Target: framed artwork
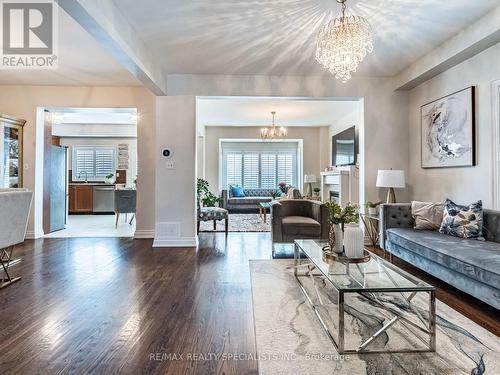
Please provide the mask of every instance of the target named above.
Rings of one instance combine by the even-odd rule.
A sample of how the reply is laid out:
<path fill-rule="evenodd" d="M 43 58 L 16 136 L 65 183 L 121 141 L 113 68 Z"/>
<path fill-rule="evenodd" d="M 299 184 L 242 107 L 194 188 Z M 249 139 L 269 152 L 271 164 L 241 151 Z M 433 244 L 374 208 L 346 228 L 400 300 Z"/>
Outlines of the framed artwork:
<path fill-rule="evenodd" d="M 476 153 L 475 146 L 475 87 L 472 86 L 426 104 L 421 107 L 421 168 L 434 168 L 468 166 L 474 166 L 476 162 L 475 157 Z"/>

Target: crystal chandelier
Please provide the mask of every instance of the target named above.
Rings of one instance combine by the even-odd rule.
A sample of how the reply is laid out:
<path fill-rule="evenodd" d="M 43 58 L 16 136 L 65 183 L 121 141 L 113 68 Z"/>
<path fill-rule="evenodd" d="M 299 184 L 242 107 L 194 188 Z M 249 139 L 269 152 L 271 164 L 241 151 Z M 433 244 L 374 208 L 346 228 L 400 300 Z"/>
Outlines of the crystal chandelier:
<path fill-rule="evenodd" d="M 329 70 L 337 78 L 345 82 L 351 78 L 351 73 L 356 71 L 357 67 L 367 54 L 373 52 L 372 35 L 370 25 L 366 19 L 360 16 L 355 16 L 346 11 L 346 0 L 337 0 L 337 2 L 342 4 L 342 13 L 336 18 L 332 19 L 327 23 L 321 27 L 318 37 L 316 49 L 316 59 L 324 68 Z"/>
<path fill-rule="evenodd" d="M 281 138 L 286 137 L 287 133 L 287 132 L 286 128 L 282 127 L 278 128 L 275 124 L 275 117 L 276 113 L 274 110 L 272 113 L 271 111 L 272 117 L 272 125 L 273 126 L 269 127 L 262 128 L 260 133 L 263 140 L 268 139 Z"/>

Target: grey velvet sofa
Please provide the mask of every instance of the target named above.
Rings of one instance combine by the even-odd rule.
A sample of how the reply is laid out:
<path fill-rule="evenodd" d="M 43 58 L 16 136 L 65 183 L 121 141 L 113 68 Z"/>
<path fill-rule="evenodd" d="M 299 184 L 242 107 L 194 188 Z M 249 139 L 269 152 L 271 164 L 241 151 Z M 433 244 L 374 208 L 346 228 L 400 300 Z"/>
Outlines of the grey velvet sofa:
<path fill-rule="evenodd" d="M 278 201 L 274 201 L 271 208 L 271 225 L 272 243 L 288 243 L 292 242 L 296 239 L 328 239 L 328 209 L 321 202 L 309 200 L 289 199 L 281 199 Z"/>
<path fill-rule="evenodd" d="M 460 290 L 473 296 L 500 310 L 500 211 L 484 210 L 483 233 L 486 241 L 480 241 L 472 239 L 463 239 L 442 234 L 437 231 L 417 230 L 413 229 L 414 222 L 412 217 L 410 204 L 382 204 L 380 215 L 380 243 L 383 248 L 396 256 L 455 287 Z"/>
<path fill-rule="evenodd" d="M 244 189 L 245 197 L 237 198 L 239 197 L 233 197 L 230 189 L 222 189 L 223 208 L 227 209 L 231 213 L 251 213 L 258 212 L 260 202 L 272 202 L 271 192 L 276 191 L 276 189 Z"/>

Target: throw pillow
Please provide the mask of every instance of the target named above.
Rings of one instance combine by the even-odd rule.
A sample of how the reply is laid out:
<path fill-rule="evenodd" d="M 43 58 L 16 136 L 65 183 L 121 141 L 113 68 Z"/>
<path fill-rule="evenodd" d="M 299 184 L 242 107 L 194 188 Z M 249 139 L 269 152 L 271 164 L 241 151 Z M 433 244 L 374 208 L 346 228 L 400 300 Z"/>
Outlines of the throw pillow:
<path fill-rule="evenodd" d="M 237 185 L 231 185 L 230 187 L 232 196 L 238 198 L 246 197 L 244 191 L 242 187 Z"/>
<path fill-rule="evenodd" d="M 418 230 L 439 230 L 443 219 L 443 211 L 444 207 L 443 203 L 422 202 L 416 201 L 411 201 L 411 211 L 415 224 L 414 228 Z"/>
<path fill-rule="evenodd" d="M 444 204 L 443 219 L 439 232 L 445 234 L 467 239 L 473 238 L 479 240 L 485 240 L 482 234 L 483 224 L 483 216 L 482 201 L 480 200 L 467 206 L 457 205 L 449 199 L 447 199 Z"/>

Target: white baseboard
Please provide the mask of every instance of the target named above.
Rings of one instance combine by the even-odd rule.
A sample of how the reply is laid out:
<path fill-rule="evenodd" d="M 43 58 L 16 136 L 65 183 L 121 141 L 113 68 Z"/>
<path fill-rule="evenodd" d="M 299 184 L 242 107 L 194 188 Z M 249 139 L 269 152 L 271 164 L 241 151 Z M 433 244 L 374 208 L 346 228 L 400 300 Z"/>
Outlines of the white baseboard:
<path fill-rule="evenodd" d="M 155 237 L 155 231 L 153 230 L 136 230 L 134 234 L 134 238 L 139 239 L 151 239 Z"/>
<path fill-rule="evenodd" d="M 198 237 L 174 237 L 172 238 L 155 238 L 153 242 L 153 247 L 198 247 Z"/>
<path fill-rule="evenodd" d="M 43 231 L 39 232 L 31 231 L 27 231 L 25 237 L 25 239 L 36 239 L 40 238 L 44 236 L 44 232 Z"/>

